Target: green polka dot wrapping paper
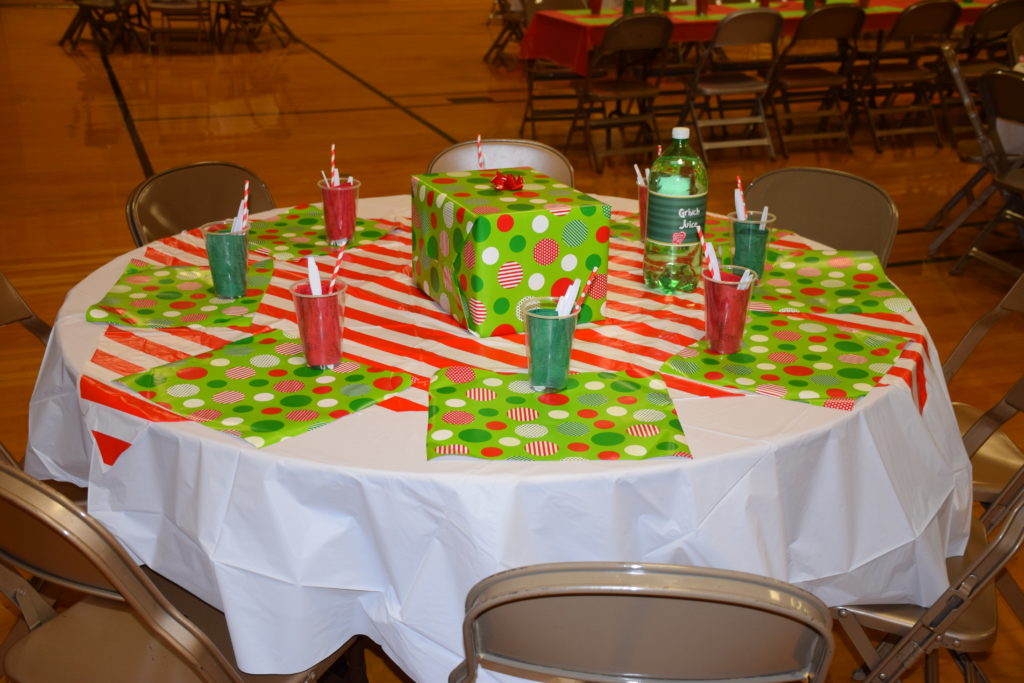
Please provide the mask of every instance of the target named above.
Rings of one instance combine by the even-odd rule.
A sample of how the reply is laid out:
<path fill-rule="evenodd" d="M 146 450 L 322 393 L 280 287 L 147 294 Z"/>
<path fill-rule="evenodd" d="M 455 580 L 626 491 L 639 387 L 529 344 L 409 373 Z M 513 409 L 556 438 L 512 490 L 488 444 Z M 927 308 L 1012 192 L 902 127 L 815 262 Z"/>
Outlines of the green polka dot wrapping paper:
<path fill-rule="evenodd" d="M 540 393 L 533 390 L 526 374 L 505 374 L 464 366 L 452 366 L 438 371 L 431 380 L 427 448 L 427 459 L 448 455 L 469 456 L 493 460 L 637 460 L 658 457 L 690 457 L 690 451 L 663 380 L 656 374 L 644 377 L 615 372 L 588 372 L 571 375 L 567 387 L 560 392 Z"/>
<path fill-rule="evenodd" d="M 603 319 L 603 306 L 607 291 L 608 245 L 610 237 L 611 207 L 545 175 L 529 169 L 498 169 L 417 175 L 412 177 L 413 279 L 419 288 L 472 333 L 486 337 L 524 331 L 523 310 L 538 297 L 561 296 L 576 278 L 585 283 L 594 268 L 598 270 L 579 317 L 580 325 Z M 496 190 L 490 182 L 498 172 L 524 176 L 522 190 Z"/>
<path fill-rule="evenodd" d="M 761 286 L 756 289 L 752 309 L 790 312 L 874 314 L 879 317 L 892 317 L 902 320 L 902 315 L 914 311 L 911 302 L 887 277 L 876 255 L 871 252 L 827 250 L 792 249 L 784 252 L 770 252 Z"/>
<path fill-rule="evenodd" d="M 121 378 L 119 382 L 148 399 L 186 418 L 245 440 L 258 448 L 305 433 L 372 405 L 410 386 L 412 377 L 408 374 L 344 359 L 339 365 L 327 370 L 306 367 L 298 331 L 277 330 L 267 334 L 250 337 L 225 345 L 219 349 Z"/>
<path fill-rule="evenodd" d="M 247 290 L 244 296 L 233 300 L 218 298 L 214 292 L 211 272 L 207 266 L 158 266 L 146 267 L 128 266 L 118 281 L 104 297 L 87 311 L 87 321 L 137 327 L 160 328 L 195 326 L 209 327 L 250 324 L 270 281 L 273 268 L 270 260 L 249 264 L 247 272 Z"/>
<path fill-rule="evenodd" d="M 738 353 L 726 355 L 713 354 L 705 350 L 702 342 L 684 349 L 667 361 L 661 369 L 663 373 L 679 375 L 708 384 L 843 410 L 852 410 L 857 399 L 867 394 L 890 369 L 908 340 L 898 336 L 860 330 L 812 320 L 803 317 L 751 311 L 746 324 L 742 349 Z"/>

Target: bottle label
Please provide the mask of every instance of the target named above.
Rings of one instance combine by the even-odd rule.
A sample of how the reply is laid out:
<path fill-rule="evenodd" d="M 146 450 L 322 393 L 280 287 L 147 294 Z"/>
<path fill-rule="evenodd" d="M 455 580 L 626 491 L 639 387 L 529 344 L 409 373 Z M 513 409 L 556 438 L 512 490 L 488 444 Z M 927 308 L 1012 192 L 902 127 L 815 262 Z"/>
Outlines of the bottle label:
<path fill-rule="evenodd" d="M 699 241 L 698 229 L 703 230 L 705 223 L 707 193 L 684 196 L 665 195 L 649 190 L 647 204 L 647 237 L 657 241 L 680 244 L 691 244 Z"/>

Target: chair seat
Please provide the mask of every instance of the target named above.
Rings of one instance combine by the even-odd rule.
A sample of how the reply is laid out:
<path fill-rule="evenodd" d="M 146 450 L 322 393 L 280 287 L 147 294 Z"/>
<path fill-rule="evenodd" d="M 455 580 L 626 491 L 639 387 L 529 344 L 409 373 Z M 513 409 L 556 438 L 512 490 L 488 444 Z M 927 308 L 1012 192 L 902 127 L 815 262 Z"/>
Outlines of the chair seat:
<path fill-rule="evenodd" d="M 808 67 L 792 67 L 784 69 L 779 77 L 779 84 L 786 89 L 810 88 L 816 87 L 821 88 L 843 86 L 847 80 L 845 76 L 821 67 L 806 66 Z"/>
<path fill-rule="evenodd" d="M 976 501 L 985 503 L 992 502 L 1024 463 L 1024 454 L 1012 440 L 1000 429 L 994 433 L 982 446 L 971 460 L 974 497 Z M 971 405 L 954 401 L 954 409 L 959 429 L 962 435 L 981 417 L 983 411 Z"/>
<path fill-rule="evenodd" d="M 944 639 L 946 646 L 961 652 L 981 652 L 990 649 L 995 640 L 997 628 L 995 584 L 989 584 L 975 599 L 968 609 L 945 632 Z M 902 635 L 911 629 L 927 608 L 908 604 L 843 606 L 843 610 L 851 612 L 863 626 L 898 635 Z M 984 527 L 978 519 L 972 519 L 972 526 L 965 555 L 947 558 L 947 571 L 950 577 L 957 577 L 986 546 L 987 541 Z M 951 645 L 954 640 L 958 641 L 956 646 Z"/>
<path fill-rule="evenodd" d="M 711 96 L 729 94 L 760 94 L 766 92 L 768 88 L 768 84 L 764 79 L 757 76 L 740 72 L 728 73 L 709 74 L 702 76 L 696 85 L 695 89 L 700 95 Z"/>
<path fill-rule="evenodd" d="M 582 93 L 586 90 L 586 95 L 592 99 L 619 100 L 653 98 L 660 94 L 659 88 L 642 81 L 604 79 L 590 82 L 589 91 L 582 81 L 573 84 L 576 89 Z"/>
<path fill-rule="evenodd" d="M 866 82 L 881 85 L 900 83 L 923 83 L 935 81 L 938 74 L 933 70 L 906 64 L 892 63 L 881 63 L 876 66 L 874 70 L 864 76 Z"/>
<path fill-rule="evenodd" d="M 996 185 L 1012 192 L 1020 193 L 1024 193 L 1024 168 L 1016 168 L 996 176 L 993 180 Z"/>
<path fill-rule="evenodd" d="M 963 75 L 968 81 L 976 80 L 983 74 L 989 71 L 1002 68 L 1006 68 L 1006 64 L 985 60 L 978 60 L 976 61 L 968 61 L 960 63 L 960 68 Z"/>

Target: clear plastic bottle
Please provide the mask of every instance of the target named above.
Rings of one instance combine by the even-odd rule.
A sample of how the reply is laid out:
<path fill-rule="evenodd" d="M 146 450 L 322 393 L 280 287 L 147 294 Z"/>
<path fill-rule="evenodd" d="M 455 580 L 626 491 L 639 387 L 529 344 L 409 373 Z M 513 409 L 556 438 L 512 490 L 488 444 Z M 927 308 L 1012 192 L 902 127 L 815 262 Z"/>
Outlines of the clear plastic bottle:
<path fill-rule="evenodd" d="M 689 128 L 676 126 L 672 131 L 673 141 L 651 167 L 648 191 L 647 218 L 647 231 L 645 243 L 644 274 L 645 283 L 648 288 L 665 293 L 693 291 L 699 283 L 701 259 L 698 231 L 704 229 L 708 183 L 708 171 L 703 161 L 689 145 Z"/>

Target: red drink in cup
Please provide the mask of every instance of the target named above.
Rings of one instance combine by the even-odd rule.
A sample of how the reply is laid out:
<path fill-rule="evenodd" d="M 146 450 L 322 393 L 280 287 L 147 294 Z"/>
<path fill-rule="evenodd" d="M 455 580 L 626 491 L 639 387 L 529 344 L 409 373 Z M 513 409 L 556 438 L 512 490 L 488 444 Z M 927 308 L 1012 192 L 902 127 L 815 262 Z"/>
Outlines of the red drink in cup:
<path fill-rule="evenodd" d="M 344 318 L 344 295 L 347 284 L 336 281 L 334 290 L 329 292 L 330 280 L 321 280 L 321 290 L 324 294 L 311 294 L 309 281 L 301 281 L 292 286 L 291 290 L 296 312 L 297 320 L 307 366 L 325 368 L 332 367 L 341 362 L 342 335 Z"/>
<path fill-rule="evenodd" d="M 317 185 L 321 189 L 326 230 L 329 243 L 333 245 L 339 245 L 346 244 L 354 232 L 356 221 L 356 205 L 361 182 L 355 179 L 350 183 L 344 182 L 336 186 L 329 186 L 322 179 Z"/>
<path fill-rule="evenodd" d="M 750 295 L 757 277 L 750 268 L 732 265 L 720 265 L 720 277 L 716 278 L 707 269 L 703 273 L 707 350 L 712 353 L 721 354 L 730 354 L 738 352 L 741 348 Z M 741 289 L 740 284 L 744 272 L 751 272 L 750 285 Z"/>

